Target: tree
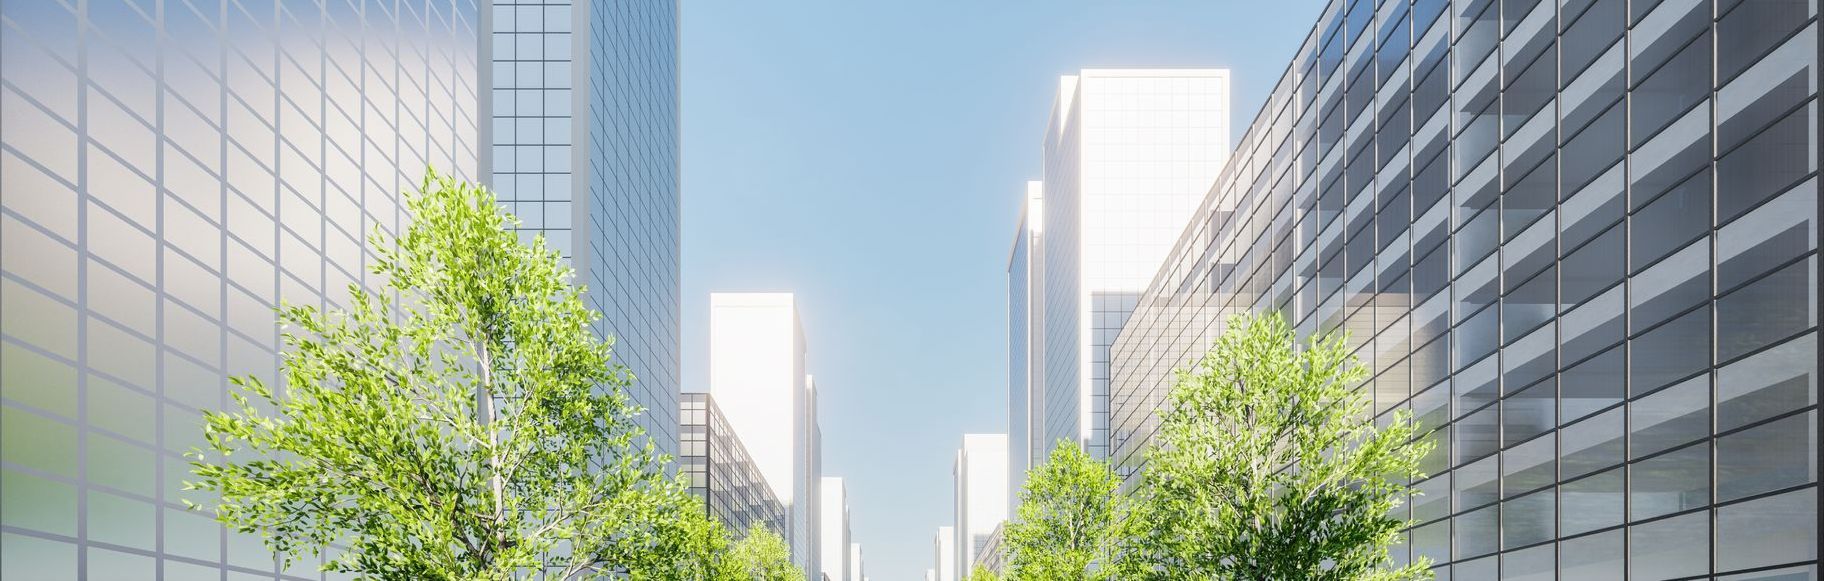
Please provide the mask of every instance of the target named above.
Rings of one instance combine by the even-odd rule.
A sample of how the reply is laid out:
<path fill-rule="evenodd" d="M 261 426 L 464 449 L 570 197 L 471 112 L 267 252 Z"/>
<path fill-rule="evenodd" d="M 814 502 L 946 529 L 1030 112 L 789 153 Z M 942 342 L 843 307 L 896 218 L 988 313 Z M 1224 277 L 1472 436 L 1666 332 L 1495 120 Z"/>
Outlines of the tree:
<path fill-rule="evenodd" d="M 1422 477 L 1417 466 L 1430 444 L 1416 441 L 1411 415 L 1401 410 L 1381 429 L 1375 427 L 1368 398 L 1357 386 L 1366 374 L 1338 335 L 1314 339 L 1299 350 L 1291 328 L 1277 315 L 1237 317 L 1192 372 L 1180 371 L 1161 419 L 1158 439 L 1149 454 L 1137 511 L 1135 545 L 1125 556 L 1124 569 L 1157 578 L 1265 580 L 1298 579 L 1357 580 L 1397 580 L 1429 578 L 1426 562 L 1396 566 L 1388 551 L 1409 522 L 1389 515 L 1409 496 L 1409 482 Z"/>
<path fill-rule="evenodd" d="M 976 564 L 969 575 L 964 581 L 1000 581 L 999 577 L 991 570 L 984 565 Z"/>
<path fill-rule="evenodd" d="M 371 272 L 383 283 L 377 293 L 351 285 L 346 311 L 286 304 L 278 310 L 284 345 L 281 390 L 255 377 L 234 378 L 233 407 L 205 414 L 209 452 L 192 450 L 193 489 L 212 493 L 215 518 L 239 532 L 257 532 L 287 563 L 336 543 L 347 547 L 328 561 L 327 570 L 383 579 L 502 579 L 536 573 L 554 577 L 661 576 L 676 567 L 660 549 L 685 546 L 690 499 L 680 483 L 661 475 L 662 460 L 633 421 L 642 410 L 623 393 L 632 378 L 589 329 L 599 315 L 583 305 L 571 271 L 541 237 L 522 246 L 490 192 L 431 172 L 419 193 L 406 196 L 411 225 L 393 241 L 377 230 L 370 238 L 377 255 Z"/>
<path fill-rule="evenodd" d="M 1021 496 L 1016 519 L 1005 527 L 1005 545 L 1008 553 L 1007 578 L 1019 580 L 1098 580 L 1110 578 L 1110 569 L 1101 565 L 1109 563 L 1122 544 L 1122 522 L 1127 504 L 1117 491 L 1119 483 L 1107 465 L 1092 458 L 1073 442 L 1059 441 L 1046 462 L 1030 471 Z"/>
<path fill-rule="evenodd" d="M 757 524 L 751 526 L 742 539 L 736 543 L 730 553 L 738 575 L 732 578 L 747 581 L 799 581 L 805 578 L 804 572 L 790 561 L 790 554 L 788 546 L 783 538 L 771 530 Z"/>

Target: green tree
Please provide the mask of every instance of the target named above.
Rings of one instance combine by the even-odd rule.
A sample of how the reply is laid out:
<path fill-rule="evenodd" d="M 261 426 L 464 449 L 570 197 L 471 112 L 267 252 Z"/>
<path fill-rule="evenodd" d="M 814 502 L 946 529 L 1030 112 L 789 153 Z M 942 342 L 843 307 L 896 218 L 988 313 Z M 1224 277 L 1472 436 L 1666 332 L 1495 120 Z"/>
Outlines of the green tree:
<path fill-rule="evenodd" d="M 1110 578 L 1111 569 L 1105 566 L 1121 547 L 1123 536 L 1122 524 L 1126 506 L 1125 498 L 1118 493 L 1119 482 L 1107 465 L 1092 458 L 1073 442 L 1059 441 L 1044 464 L 1029 471 L 1015 519 L 1006 525 L 1004 535 L 1008 561 L 1006 570 L 1008 579 L 1024 581 L 1077 580 L 1098 580 Z"/>
<path fill-rule="evenodd" d="M 969 575 L 964 581 L 1000 581 L 1000 578 L 991 570 L 985 566 L 977 564 Z"/>
<path fill-rule="evenodd" d="M 769 529 L 759 525 L 752 525 L 741 540 L 735 544 L 730 553 L 735 567 L 736 575 L 730 579 L 739 579 L 745 581 L 799 581 L 805 578 L 804 572 L 790 561 L 789 547 L 781 536 Z"/>
<path fill-rule="evenodd" d="M 670 577 L 684 534 L 709 534 L 681 521 L 692 501 L 679 482 L 662 476 L 663 457 L 652 450 L 634 420 L 643 411 L 623 393 L 632 378 L 590 330 L 598 314 L 582 305 L 572 272 L 542 238 L 522 246 L 490 192 L 431 172 L 420 191 L 405 198 L 411 225 L 394 240 L 377 230 L 370 238 L 377 255 L 371 270 L 383 286 L 375 293 L 350 285 L 346 311 L 286 304 L 278 310 L 284 345 L 281 390 L 255 377 L 234 378 L 233 407 L 205 414 L 208 451 L 192 450 L 193 490 L 204 491 L 217 520 L 238 531 L 258 533 L 287 563 L 340 543 L 325 569 L 381 579 L 503 579 L 534 574 L 566 579 L 610 576 Z"/>
<path fill-rule="evenodd" d="M 1404 409 L 1377 430 L 1367 395 L 1357 387 L 1366 374 L 1339 335 L 1314 339 L 1299 349 L 1292 329 L 1277 314 L 1234 318 L 1193 372 L 1180 371 L 1164 411 L 1155 447 L 1151 448 L 1135 519 L 1135 546 L 1124 555 L 1124 570 L 1152 578 L 1263 580 L 1401 580 L 1430 578 L 1426 562 L 1397 566 L 1388 553 L 1409 521 L 1389 515 L 1409 497 L 1409 482 L 1421 477 L 1417 464 L 1431 446 L 1414 440 L 1415 426 Z"/>

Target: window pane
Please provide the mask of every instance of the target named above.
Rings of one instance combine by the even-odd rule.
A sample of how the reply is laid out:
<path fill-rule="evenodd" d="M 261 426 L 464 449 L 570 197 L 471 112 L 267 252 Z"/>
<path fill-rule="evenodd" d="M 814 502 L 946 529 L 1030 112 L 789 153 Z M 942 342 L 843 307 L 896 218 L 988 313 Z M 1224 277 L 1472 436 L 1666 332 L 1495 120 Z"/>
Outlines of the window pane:
<path fill-rule="evenodd" d="M 1729 360 L 1795 334 L 1814 325 L 1816 321 L 1816 275 L 1815 258 L 1791 265 L 1719 299 L 1717 303 L 1717 355 L 1719 360 Z"/>
<path fill-rule="evenodd" d="M 1553 484 L 1556 479 L 1556 449 L 1557 439 L 1555 434 L 1549 434 L 1503 452 L 1502 461 L 1502 484 L 1504 496 L 1510 497 Z"/>
<path fill-rule="evenodd" d="M 1455 540 L 1456 554 L 1458 558 L 1474 557 L 1494 553 L 1498 548 L 1500 532 L 1497 521 L 1497 506 L 1489 506 L 1484 508 L 1457 516 L 1453 520 L 1455 524 Z"/>
<path fill-rule="evenodd" d="M 1710 544 L 1709 517 L 1707 511 L 1629 527 L 1628 561 L 1631 579 L 1667 579 L 1706 574 L 1709 569 Z"/>
<path fill-rule="evenodd" d="M 1701 375 L 1641 398 L 1630 405 L 1630 429 L 1632 433 L 1630 458 L 1638 458 L 1694 441 L 1710 434 L 1710 383 L 1708 375 Z"/>
<path fill-rule="evenodd" d="M 1710 324 L 1710 310 L 1707 306 L 1695 310 L 1638 337 L 1631 342 L 1631 393 L 1643 393 L 1688 376 L 1709 366 Z"/>
<path fill-rule="evenodd" d="M 1704 506 L 1710 503 L 1710 446 L 1699 444 L 1635 463 L 1630 468 L 1630 516 L 1636 521 Z"/>
<path fill-rule="evenodd" d="M 1615 468 L 1608 471 L 1566 483 L 1560 486 L 1560 501 L 1563 509 L 1560 526 L 1562 535 L 1574 535 L 1622 524 L 1625 503 L 1624 490 L 1625 469 Z"/>
<path fill-rule="evenodd" d="M 1594 581 L 1620 581 L 1623 577 L 1623 539 L 1621 529 L 1599 534 L 1560 542 L 1561 559 L 1560 568 L 1560 578 L 1565 580 Z"/>
<path fill-rule="evenodd" d="M 1524 546 L 1549 540 L 1555 537 L 1555 520 L 1556 498 L 1555 491 L 1550 488 L 1502 503 L 1502 518 L 1503 546 L 1509 548 Z"/>
<path fill-rule="evenodd" d="M 1717 438 L 1717 471 L 1718 501 L 1727 501 L 1816 481 L 1817 451 L 1814 411 L 1786 418 Z"/>
<path fill-rule="evenodd" d="M 1718 372 L 1718 398 L 1717 430 L 1726 431 L 1787 412 L 1803 408 L 1816 402 L 1817 392 L 1816 374 L 1818 355 L 1816 337 L 1814 332 L 1723 367 Z"/>
<path fill-rule="evenodd" d="M 1622 461 L 1625 439 L 1623 429 L 1623 409 L 1614 409 L 1592 418 L 1561 429 L 1562 448 L 1561 469 L 1563 479 L 1569 479 L 1617 465 Z"/>
<path fill-rule="evenodd" d="M 1575 420 L 1619 402 L 1625 393 L 1626 346 L 1622 344 L 1563 372 L 1561 376 L 1561 396 L 1560 405 L 1564 423 Z"/>
<path fill-rule="evenodd" d="M 1554 547 L 1550 544 L 1546 544 L 1505 554 L 1501 558 L 1501 580 L 1506 581 L 1555 581 Z"/>
<path fill-rule="evenodd" d="M 1729 571 L 1791 563 L 1816 559 L 1818 546 L 1817 531 L 1817 490 L 1809 489 L 1717 508 L 1716 558 L 1718 571 Z"/>
<path fill-rule="evenodd" d="M 1726 292 L 1789 261 L 1816 249 L 1818 245 L 1815 221 L 1817 214 L 1817 180 L 1812 179 L 1723 227 L 1717 234 L 1717 289 Z"/>
<path fill-rule="evenodd" d="M 1816 106 L 1814 102 L 1788 116 L 1749 140 L 1739 148 L 1724 155 L 1717 163 L 1717 208 L 1719 221 L 1731 219 L 1759 202 L 1785 190 L 1805 177 L 1815 169 L 1816 155 L 1814 112 Z"/>

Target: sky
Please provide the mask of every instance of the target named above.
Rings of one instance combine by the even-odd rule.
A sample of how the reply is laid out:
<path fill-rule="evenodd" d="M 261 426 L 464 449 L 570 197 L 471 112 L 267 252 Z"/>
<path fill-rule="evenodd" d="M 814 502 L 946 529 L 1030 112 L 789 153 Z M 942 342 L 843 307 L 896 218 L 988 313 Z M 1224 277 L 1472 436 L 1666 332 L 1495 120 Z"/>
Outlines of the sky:
<path fill-rule="evenodd" d="M 807 366 L 820 387 L 824 473 L 848 479 L 854 541 L 861 543 L 871 580 L 918 581 L 932 564 L 934 531 L 952 521 L 952 461 L 964 433 L 1005 432 L 1007 421 L 1007 262 L 1025 181 L 1039 177 L 1041 137 L 1061 74 L 1092 67 L 1225 67 L 1231 69 L 1234 140 L 1238 140 L 1316 19 L 1322 0 L 895 0 L 790 0 L 781 2 L 685 1 L 681 13 L 684 390 L 708 391 L 708 293 L 738 291 L 795 291 L 808 347 Z"/>

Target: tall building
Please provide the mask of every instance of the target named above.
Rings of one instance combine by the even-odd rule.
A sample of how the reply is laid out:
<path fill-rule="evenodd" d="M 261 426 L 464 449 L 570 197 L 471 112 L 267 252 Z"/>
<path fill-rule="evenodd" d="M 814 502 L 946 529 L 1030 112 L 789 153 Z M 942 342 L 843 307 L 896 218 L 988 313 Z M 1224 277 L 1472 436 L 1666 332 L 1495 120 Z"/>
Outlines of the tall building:
<path fill-rule="evenodd" d="M 1024 384 L 1009 387 L 1024 392 L 1009 399 L 1026 402 L 1015 421 L 1024 430 L 1022 467 L 1044 457 L 1059 440 L 1074 442 L 1101 458 L 1107 451 L 1108 346 L 1228 155 L 1229 72 L 1221 69 L 1087 69 L 1061 78 L 1043 143 L 1042 213 L 1028 208 L 1009 273 L 1029 299 L 1011 306 L 1030 325 L 1021 338 L 1026 353 L 1013 353 Z M 1021 253 L 1019 244 L 1042 243 Z"/>
<path fill-rule="evenodd" d="M 691 492 L 704 500 L 706 511 L 721 522 L 734 534 L 743 535 L 754 525 L 766 527 L 783 537 L 788 529 L 785 510 L 749 453 L 740 436 L 729 423 L 711 395 L 704 393 L 684 393 L 681 403 L 679 467 L 688 478 Z"/>
<path fill-rule="evenodd" d="M 1815 577 L 1818 553 L 1818 294 L 1819 34 L 1815 4 L 1797 0 L 1620 2 L 1338 0 L 1328 5 L 1143 296 L 1113 350 L 1113 459 L 1130 478 L 1140 470 L 1173 369 L 1193 364 L 1233 313 L 1279 311 L 1304 335 L 1342 330 L 1374 375 L 1363 384 L 1378 414 L 1410 409 L 1436 445 L 1408 514 L 1417 521 L 1397 555 L 1432 560 L 1441 578 L 1801 579 Z"/>
<path fill-rule="evenodd" d="M 820 531 L 821 543 L 821 573 L 833 581 L 851 581 L 850 542 L 850 513 L 846 487 L 841 477 L 821 477 Z"/>
<path fill-rule="evenodd" d="M 1007 477 L 1008 437 L 1004 434 L 965 434 L 962 448 L 958 450 L 953 468 L 955 511 L 955 579 L 965 579 L 997 528 L 1008 516 Z"/>
<path fill-rule="evenodd" d="M 1009 435 L 1008 466 L 1009 472 L 1008 507 L 1017 507 L 1020 488 L 1028 471 L 1042 462 L 1049 446 L 1039 434 L 1044 416 L 1041 397 L 1033 397 L 1033 386 L 1041 384 L 1037 365 L 1042 359 L 1034 357 L 1035 339 L 1041 336 L 1038 324 L 1041 319 L 1030 316 L 1041 307 L 1036 303 L 1040 297 L 1032 291 L 1042 287 L 1042 274 L 1039 270 L 1043 214 L 1043 181 L 1028 181 L 1021 205 L 1018 225 L 1009 256 L 1009 307 L 1008 332 L 1009 350 L 1008 423 Z"/>
<path fill-rule="evenodd" d="M 956 575 L 955 526 L 940 526 L 934 538 L 934 573 L 929 569 L 926 577 L 930 578 L 934 576 L 937 581 L 961 581 Z"/>
<path fill-rule="evenodd" d="M 521 221 L 522 239 L 543 233 L 551 246 L 572 261 L 588 305 L 603 315 L 594 325 L 599 336 L 615 338 L 614 355 L 636 378 L 627 393 L 648 411 L 638 419 L 661 451 L 677 456 L 680 379 L 680 233 L 677 0 L 598 2 L 563 0 L 483 0 L 483 26 L 492 42 L 482 44 L 484 107 L 490 118 L 481 131 L 491 147 L 481 150 L 490 186 Z"/>
<path fill-rule="evenodd" d="M 861 545 L 858 543 L 850 543 L 848 577 L 850 581 L 866 581 L 865 568 L 863 562 Z"/>
<path fill-rule="evenodd" d="M 805 369 L 806 346 L 792 293 L 711 293 L 710 392 L 721 407 L 730 426 L 741 435 L 761 473 L 787 511 L 787 538 L 796 564 L 814 579 L 820 571 L 817 507 L 821 499 L 816 489 L 820 475 L 815 387 Z"/>
<path fill-rule="evenodd" d="M 190 473 L 183 452 L 204 446 L 201 411 L 230 405 L 228 375 L 279 377 L 279 333 L 273 312 L 281 301 L 324 308 L 346 305 L 348 284 L 377 288 L 367 236 L 376 230 L 395 235 L 406 225 L 399 195 L 418 188 L 427 165 L 469 181 L 486 175 L 479 154 L 481 9 L 468 0 L 191 3 L 4 1 L 0 7 L 0 368 L 0 570 L 7 579 L 319 578 L 315 559 L 281 570 L 256 535 L 225 530 L 206 513 L 186 510 L 179 484 Z"/>

